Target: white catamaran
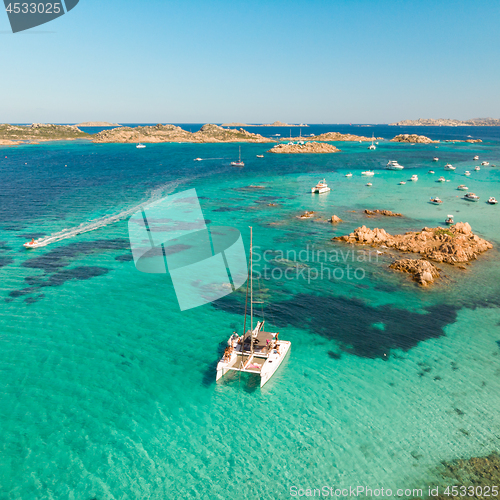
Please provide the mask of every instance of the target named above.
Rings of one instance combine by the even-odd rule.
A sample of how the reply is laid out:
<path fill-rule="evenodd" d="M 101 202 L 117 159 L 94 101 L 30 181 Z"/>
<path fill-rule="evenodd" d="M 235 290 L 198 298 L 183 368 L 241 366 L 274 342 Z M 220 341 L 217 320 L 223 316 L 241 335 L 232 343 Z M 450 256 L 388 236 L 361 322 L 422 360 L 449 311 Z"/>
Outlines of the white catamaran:
<path fill-rule="evenodd" d="M 291 347 L 291 342 L 278 339 L 280 332 L 268 332 L 264 330 L 265 320 L 258 321 L 254 328 L 253 323 L 253 288 L 252 265 L 252 228 L 250 228 L 250 251 L 249 284 L 247 280 L 247 290 L 245 308 L 243 335 L 233 334 L 229 339 L 224 353 L 217 366 L 216 381 L 230 371 L 236 371 L 260 375 L 260 386 L 263 387 L 276 371 L 288 353 Z M 246 330 L 247 308 L 249 295 L 248 288 L 250 288 L 250 329 Z"/>

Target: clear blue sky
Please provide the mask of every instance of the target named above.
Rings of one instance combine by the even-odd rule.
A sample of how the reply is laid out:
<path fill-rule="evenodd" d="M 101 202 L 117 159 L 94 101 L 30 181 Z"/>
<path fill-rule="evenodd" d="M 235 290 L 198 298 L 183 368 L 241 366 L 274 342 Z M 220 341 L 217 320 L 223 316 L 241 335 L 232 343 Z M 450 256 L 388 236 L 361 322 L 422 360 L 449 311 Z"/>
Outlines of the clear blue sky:
<path fill-rule="evenodd" d="M 11 34 L 6 12 L 0 10 L 0 122 L 75 122 L 91 120 L 126 122 L 219 122 L 230 121 L 265 122 L 277 120 L 312 123 L 381 123 L 421 117 L 451 117 L 461 119 L 490 116 L 500 119 L 500 1 L 380 0 L 269 0 L 265 1 L 215 0 L 82 0 L 72 11 L 58 19 L 27 32 Z"/>

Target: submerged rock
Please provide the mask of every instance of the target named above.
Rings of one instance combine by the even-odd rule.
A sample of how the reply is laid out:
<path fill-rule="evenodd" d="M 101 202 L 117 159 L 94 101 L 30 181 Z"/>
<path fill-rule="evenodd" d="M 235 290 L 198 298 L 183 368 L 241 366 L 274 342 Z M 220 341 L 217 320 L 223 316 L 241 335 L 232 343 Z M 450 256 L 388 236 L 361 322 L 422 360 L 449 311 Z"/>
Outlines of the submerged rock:
<path fill-rule="evenodd" d="M 372 211 L 373 210 L 364 209 L 364 213 L 370 216 L 377 215 L 389 216 L 396 217 L 402 217 L 404 216 L 400 213 L 396 213 L 389 210 L 381 210 L 377 209 Z"/>

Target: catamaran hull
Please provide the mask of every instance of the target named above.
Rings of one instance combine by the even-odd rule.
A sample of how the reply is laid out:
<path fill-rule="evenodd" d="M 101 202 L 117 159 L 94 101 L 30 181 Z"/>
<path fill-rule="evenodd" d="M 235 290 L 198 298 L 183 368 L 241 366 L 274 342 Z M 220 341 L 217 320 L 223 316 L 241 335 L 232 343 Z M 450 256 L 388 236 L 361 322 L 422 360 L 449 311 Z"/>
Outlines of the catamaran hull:
<path fill-rule="evenodd" d="M 287 355 L 290 350 L 291 346 L 291 342 L 285 341 L 279 341 L 280 352 L 281 351 L 280 355 L 275 358 L 271 356 L 265 362 L 260 373 L 261 379 L 260 386 L 261 388 L 267 383 L 277 370 Z"/>

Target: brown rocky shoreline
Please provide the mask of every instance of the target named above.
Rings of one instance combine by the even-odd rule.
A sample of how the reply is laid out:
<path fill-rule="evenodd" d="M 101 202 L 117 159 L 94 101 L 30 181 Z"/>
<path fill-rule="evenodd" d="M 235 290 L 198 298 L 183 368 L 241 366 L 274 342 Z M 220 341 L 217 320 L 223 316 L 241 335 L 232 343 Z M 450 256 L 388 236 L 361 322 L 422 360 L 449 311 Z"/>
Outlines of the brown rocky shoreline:
<path fill-rule="evenodd" d="M 306 153 L 335 153 L 340 151 L 339 149 L 332 145 L 324 143 L 312 142 L 308 142 L 304 144 L 278 144 L 266 152 L 271 153 L 295 154 Z"/>

